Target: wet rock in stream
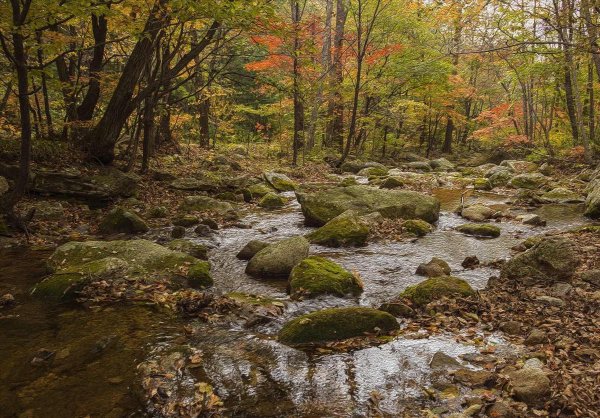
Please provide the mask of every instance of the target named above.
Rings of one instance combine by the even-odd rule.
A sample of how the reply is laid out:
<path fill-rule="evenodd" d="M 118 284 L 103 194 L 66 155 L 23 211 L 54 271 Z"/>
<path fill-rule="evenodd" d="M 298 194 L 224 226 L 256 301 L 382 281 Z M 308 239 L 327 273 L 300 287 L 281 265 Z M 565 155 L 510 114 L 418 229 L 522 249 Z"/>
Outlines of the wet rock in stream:
<path fill-rule="evenodd" d="M 269 245 L 261 250 L 252 257 L 246 267 L 246 273 L 252 276 L 260 278 L 282 278 L 287 279 L 293 267 L 303 259 L 308 256 L 309 248 L 309 242 L 303 237 L 299 236 L 285 239 Z"/>

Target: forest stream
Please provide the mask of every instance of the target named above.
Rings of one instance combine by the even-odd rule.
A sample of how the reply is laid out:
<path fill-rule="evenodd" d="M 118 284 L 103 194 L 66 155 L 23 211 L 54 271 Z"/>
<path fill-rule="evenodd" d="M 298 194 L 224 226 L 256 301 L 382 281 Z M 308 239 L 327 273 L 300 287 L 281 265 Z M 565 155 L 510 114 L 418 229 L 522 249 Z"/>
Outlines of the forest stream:
<path fill-rule="evenodd" d="M 185 405 L 186 397 L 199 381 L 210 383 L 224 404 L 227 416 L 342 416 L 403 415 L 426 405 L 428 400 L 423 390 L 432 380 L 431 357 L 440 351 L 453 357 L 475 352 L 477 348 L 461 342 L 454 334 L 399 336 L 382 345 L 345 352 L 308 353 L 281 344 L 274 337 L 286 320 L 325 307 L 361 305 L 375 307 L 397 295 L 407 287 L 423 280 L 415 274 L 417 266 L 435 256 L 447 261 L 454 272 L 476 289 L 484 288 L 489 277 L 499 273 L 493 263 L 487 268 L 485 263 L 509 257 L 511 248 L 528 237 L 553 230 L 565 230 L 585 223 L 582 204 L 548 204 L 536 209 L 548 225 L 534 227 L 511 221 L 498 222 L 503 234 L 497 239 L 481 239 L 459 233 L 453 229 L 466 220 L 452 212 L 460 203 L 462 190 L 457 189 L 437 189 L 433 192 L 441 202 L 441 213 L 435 231 L 422 238 L 400 241 L 377 241 L 365 247 L 334 249 L 312 245 L 311 254 L 325 255 L 349 270 L 359 273 L 364 283 L 364 292 L 357 298 L 322 297 L 298 301 L 290 300 L 283 281 L 257 281 L 244 273 L 246 262 L 236 259 L 236 253 L 251 239 L 275 240 L 310 232 L 292 192 L 284 194 L 291 199 L 283 209 L 273 211 L 251 210 L 241 220 L 253 228 L 225 228 L 208 238 L 189 238 L 209 246 L 216 293 L 239 292 L 271 299 L 285 307 L 283 313 L 275 319 L 250 330 L 240 321 L 217 326 L 179 316 L 165 309 L 148 306 L 118 304 L 90 309 L 75 305 L 50 305 L 29 296 L 30 288 L 46 274 L 45 261 L 50 252 L 30 250 L 4 252 L 0 261 L 0 294 L 11 292 L 20 303 L 0 320 L 0 382 L 1 416 L 38 417 L 90 416 L 95 417 L 151 416 L 159 414 L 145 403 L 140 393 L 140 364 L 175 361 L 182 348 L 201 354 L 202 361 L 197 368 L 178 373 L 169 394 Z M 506 208 L 508 197 L 481 191 L 469 197 L 469 203 L 479 202 Z M 499 334 L 484 336 L 500 355 L 518 350 Z M 475 254 L 485 267 L 464 270 L 460 262 Z M 156 229 L 146 233 L 152 240 L 165 234 L 165 230 Z"/>

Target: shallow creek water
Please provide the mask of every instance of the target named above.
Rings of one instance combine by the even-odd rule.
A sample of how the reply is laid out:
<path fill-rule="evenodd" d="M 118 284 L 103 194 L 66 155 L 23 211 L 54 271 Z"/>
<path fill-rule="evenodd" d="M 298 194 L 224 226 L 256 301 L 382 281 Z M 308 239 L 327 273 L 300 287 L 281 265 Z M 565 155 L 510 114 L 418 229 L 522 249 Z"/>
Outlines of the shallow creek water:
<path fill-rule="evenodd" d="M 442 203 L 442 212 L 436 230 L 427 236 L 414 241 L 373 243 L 364 248 L 334 249 L 312 246 L 311 253 L 324 255 L 361 275 L 366 289 L 358 299 L 326 297 L 297 302 L 287 300 L 285 281 L 257 281 L 244 274 L 245 262 L 235 259 L 236 252 L 251 239 L 273 240 L 309 232 L 293 194 L 289 194 L 290 202 L 284 209 L 268 212 L 249 212 L 243 221 L 252 225 L 252 229 L 225 228 L 208 240 L 197 240 L 215 247 L 210 253 L 216 292 L 223 293 L 234 291 L 285 299 L 285 312 L 280 318 L 251 332 L 239 324 L 217 327 L 200 323 L 194 324 L 199 330 L 191 340 L 182 338 L 184 321 L 172 315 L 146 307 L 116 306 L 95 310 L 66 306 L 51 307 L 29 298 L 27 290 L 44 275 L 44 252 L 8 252 L 0 255 L 0 294 L 12 292 L 20 304 L 0 321 L 0 416 L 46 417 L 105 416 L 148 416 L 137 395 L 136 365 L 149 358 L 162 355 L 183 343 L 203 351 L 203 362 L 198 377 L 211 383 L 228 408 L 227 416 L 370 416 L 377 409 L 381 414 L 400 415 L 424 402 L 422 388 L 428 384 L 431 371 L 428 364 L 433 354 L 440 350 L 453 356 L 475 351 L 474 347 L 459 343 L 449 334 L 422 339 L 398 338 L 383 345 L 346 353 L 311 355 L 279 344 L 274 337 L 285 320 L 324 307 L 348 305 L 377 306 L 423 278 L 414 274 L 417 266 L 435 256 L 449 261 L 454 274 L 467 280 L 476 288 L 484 287 L 489 277 L 498 272 L 490 267 L 466 271 L 459 265 L 466 256 L 477 255 L 482 262 L 508 257 L 512 247 L 526 237 L 555 229 L 565 229 L 585 222 L 579 205 L 547 205 L 536 210 L 548 223 L 547 227 L 531 227 L 511 222 L 501 222 L 502 234 L 498 239 L 483 240 L 456 233 L 453 228 L 466 221 L 451 212 L 460 202 L 461 190 L 439 189 L 434 192 Z M 470 196 L 468 203 L 479 202 L 504 206 L 506 197 L 489 193 Z M 52 361 L 38 366 L 31 363 L 41 348 L 54 352 Z M 513 349 L 498 337 L 491 340 L 505 350 Z"/>

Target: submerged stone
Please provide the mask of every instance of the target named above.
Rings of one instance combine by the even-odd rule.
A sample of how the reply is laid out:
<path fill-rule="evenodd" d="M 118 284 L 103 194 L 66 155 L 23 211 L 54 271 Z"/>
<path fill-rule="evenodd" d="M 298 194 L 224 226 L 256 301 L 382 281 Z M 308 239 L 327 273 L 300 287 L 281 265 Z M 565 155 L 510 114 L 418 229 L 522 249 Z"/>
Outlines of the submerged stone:
<path fill-rule="evenodd" d="M 496 238 L 501 235 L 501 230 L 498 226 L 489 224 L 464 224 L 457 227 L 456 230 L 462 233 L 469 235 L 480 237 Z"/>
<path fill-rule="evenodd" d="M 362 292 L 363 285 L 360 280 L 351 273 L 336 263 L 323 257 L 315 256 L 310 256 L 303 260 L 293 268 L 290 274 L 290 295 L 295 298 L 303 296 L 312 297 L 322 294 L 330 294 L 342 297 L 349 294 L 356 296 Z"/>
<path fill-rule="evenodd" d="M 469 296 L 476 293 L 467 282 L 462 279 L 450 276 L 430 278 L 416 285 L 408 287 L 400 296 L 411 301 L 414 305 L 422 306 L 443 297 L 462 296 Z"/>
<path fill-rule="evenodd" d="M 271 244 L 263 241 L 256 240 L 252 240 L 245 245 L 238 253 L 236 256 L 238 259 L 245 260 L 249 260 L 261 250 L 265 248 Z"/>
<path fill-rule="evenodd" d="M 383 217 L 394 219 L 400 218 L 409 219 L 421 219 L 432 223 L 438 220 L 440 203 L 436 198 L 418 192 L 408 191 L 384 190 L 368 186 L 358 185 L 357 186 L 339 187 L 312 193 L 297 193 L 297 197 L 308 225 L 321 226 L 337 216 L 348 210 L 353 210 L 362 215 L 378 211 Z"/>
<path fill-rule="evenodd" d="M 312 243 L 330 247 L 357 246 L 361 246 L 365 245 L 370 232 L 370 228 L 367 222 L 362 219 L 354 211 L 347 211 L 331 220 L 317 230 L 310 233 L 305 237 Z"/>
<path fill-rule="evenodd" d="M 341 340 L 364 335 L 368 333 L 388 333 L 399 328 L 399 324 L 393 316 L 386 312 L 366 307 L 346 307 L 344 308 L 329 308 L 303 315 L 286 323 L 278 334 L 279 339 L 283 344 L 293 345 Z"/>
<path fill-rule="evenodd" d="M 308 256 L 309 248 L 309 242 L 301 235 L 296 237 L 288 238 L 269 245 L 254 255 L 250 260 L 246 268 L 246 273 L 257 278 L 282 278 L 287 279 L 294 266 Z"/>

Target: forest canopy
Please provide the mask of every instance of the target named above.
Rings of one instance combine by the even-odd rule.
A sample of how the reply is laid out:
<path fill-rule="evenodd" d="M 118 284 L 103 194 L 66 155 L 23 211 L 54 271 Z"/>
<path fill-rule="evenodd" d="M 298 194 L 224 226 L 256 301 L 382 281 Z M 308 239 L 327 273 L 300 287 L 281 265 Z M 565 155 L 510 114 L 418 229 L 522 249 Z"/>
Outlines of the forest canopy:
<path fill-rule="evenodd" d="M 139 162 L 143 173 L 158 150 L 193 142 L 208 149 L 231 143 L 266 143 L 296 164 L 302 158 L 333 153 L 339 166 L 349 155 L 393 156 L 407 150 L 419 150 L 427 154 L 504 148 L 536 161 L 547 157 L 590 160 L 598 146 L 596 100 L 600 62 L 597 28 L 599 10 L 586 0 L 520 1 L 306 0 L 302 1 L 174 0 L 141 1 L 137 0 L 6 0 L 0 4 L 0 67 L 3 91 L 0 98 L 1 151 L 20 159 L 23 176 L 30 162 L 32 146 L 35 155 L 53 150 L 101 164 L 111 164 L 117 157 L 131 170 Z M 17 195 L 24 189 L 25 179 L 15 189 Z"/>

